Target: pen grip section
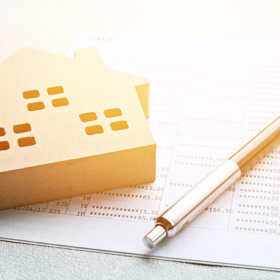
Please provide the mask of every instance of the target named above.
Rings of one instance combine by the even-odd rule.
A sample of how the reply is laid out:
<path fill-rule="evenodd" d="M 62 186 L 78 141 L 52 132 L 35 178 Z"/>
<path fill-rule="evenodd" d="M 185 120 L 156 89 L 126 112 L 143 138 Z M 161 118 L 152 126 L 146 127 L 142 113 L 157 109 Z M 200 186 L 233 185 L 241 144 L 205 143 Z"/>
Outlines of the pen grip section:
<path fill-rule="evenodd" d="M 189 222 L 196 216 L 208 205 L 223 192 L 241 176 L 240 170 L 237 164 L 232 161 L 228 160 L 220 166 L 211 173 L 193 188 L 183 197 L 157 219 L 157 224 L 164 226 L 168 233 L 168 236 L 172 236 L 178 232 L 183 226 L 185 224 Z"/>

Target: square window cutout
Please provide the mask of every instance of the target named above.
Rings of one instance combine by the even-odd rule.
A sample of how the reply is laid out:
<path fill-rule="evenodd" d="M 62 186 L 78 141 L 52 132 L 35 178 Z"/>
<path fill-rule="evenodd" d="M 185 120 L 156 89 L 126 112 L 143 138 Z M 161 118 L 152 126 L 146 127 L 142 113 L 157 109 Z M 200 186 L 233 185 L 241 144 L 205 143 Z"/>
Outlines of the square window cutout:
<path fill-rule="evenodd" d="M 129 127 L 126 121 L 120 121 L 116 122 L 112 122 L 110 125 L 113 131 L 114 129 L 114 131 L 123 130 L 129 128 Z"/>
<path fill-rule="evenodd" d="M 0 141 L 0 151 L 8 150 L 10 147 L 9 142 L 7 141 Z"/>
<path fill-rule="evenodd" d="M 35 103 L 31 103 L 27 104 L 27 107 L 28 111 L 32 111 L 41 110 L 45 108 L 44 103 L 42 102 L 33 102 Z"/>
<path fill-rule="evenodd" d="M 40 96 L 39 91 L 37 90 L 30 90 L 32 91 L 27 91 L 23 92 L 23 98 L 26 99 L 36 98 Z"/>
<path fill-rule="evenodd" d="M 53 87 L 47 88 L 47 93 L 50 95 L 52 95 L 64 93 L 64 90 L 62 86 L 55 86 L 57 87 Z"/>
<path fill-rule="evenodd" d="M 20 138 L 18 139 L 18 143 L 19 147 L 23 147 L 32 146 L 36 144 L 35 138 L 33 137 L 23 137 L 25 138 Z"/>
<path fill-rule="evenodd" d="M 0 127 L 0 136 L 4 136 L 6 134 L 4 128 Z"/>
<path fill-rule="evenodd" d="M 57 99 L 53 99 L 52 101 L 52 105 L 55 107 L 58 107 L 65 106 L 69 105 L 69 102 L 67 98 L 61 98 Z"/>
<path fill-rule="evenodd" d="M 117 117 L 122 115 L 122 111 L 118 108 L 113 108 L 115 109 L 109 109 L 104 111 L 105 116 L 108 118 Z"/>
<path fill-rule="evenodd" d="M 80 114 L 79 116 L 82 122 L 86 122 L 93 121 L 97 120 L 97 116 L 96 113 L 92 112 L 88 113 Z"/>
<path fill-rule="evenodd" d="M 21 133 L 29 132 L 31 131 L 31 127 L 29 123 L 24 123 L 26 124 L 15 125 L 13 128 L 13 129 L 16 134 Z"/>
<path fill-rule="evenodd" d="M 104 131 L 101 125 L 97 125 L 93 126 L 89 126 L 85 128 L 86 133 L 87 135 L 91 135 L 100 134 L 104 132 Z"/>

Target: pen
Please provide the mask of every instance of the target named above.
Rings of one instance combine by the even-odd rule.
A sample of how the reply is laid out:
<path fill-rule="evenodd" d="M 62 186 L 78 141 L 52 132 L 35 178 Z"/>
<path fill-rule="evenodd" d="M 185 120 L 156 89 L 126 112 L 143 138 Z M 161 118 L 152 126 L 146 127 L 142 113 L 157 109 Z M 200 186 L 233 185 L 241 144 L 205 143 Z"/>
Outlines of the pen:
<path fill-rule="evenodd" d="M 232 184 L 245 172 L 262 157 L 279 144 L 280 137 L 280 116 L 270 124 L 247 143 L 216 169 L 208 175 L 168 209 L 163 212 L 156 220 L 156 227 L 146 235 L 143 240 L 145 245 L 151 249 L 166 237 L 172 237 L 194 218 L 200 213 Z"/>

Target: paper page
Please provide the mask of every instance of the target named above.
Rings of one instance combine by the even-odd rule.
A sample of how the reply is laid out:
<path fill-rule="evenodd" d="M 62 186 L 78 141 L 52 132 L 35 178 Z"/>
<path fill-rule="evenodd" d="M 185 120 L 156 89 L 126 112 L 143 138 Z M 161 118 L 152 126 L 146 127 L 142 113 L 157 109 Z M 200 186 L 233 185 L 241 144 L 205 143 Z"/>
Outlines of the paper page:
<path fill-rule="evenodd" d="M 154 250 L 146 249 L 141 240 L 154 226 L 154 221 L 158 214 L 189 190 L 196 183 L 230 156 L 242 145 L 279 115 L 280 42 L 248 41 L 170 37 L 103 34 L 85 34 L 75 38 L 67 54 L 72 58 L 74 49 L 96 46 L 108 67 L 149 78 L 151 82 L 151 113 L 148 121 L 157 144 L 157 178 L 154 183 L 92 194 L 8 210 L 0 211 L 0 235 L 2 239 L 90 250 L 201 263 L 206 263 L 280 270 L 277 255 L 280 249 L 279 211 L 280 165 L 280 146 L 266 156 L 216 200 L 175 237 L 166 239 Z"/>

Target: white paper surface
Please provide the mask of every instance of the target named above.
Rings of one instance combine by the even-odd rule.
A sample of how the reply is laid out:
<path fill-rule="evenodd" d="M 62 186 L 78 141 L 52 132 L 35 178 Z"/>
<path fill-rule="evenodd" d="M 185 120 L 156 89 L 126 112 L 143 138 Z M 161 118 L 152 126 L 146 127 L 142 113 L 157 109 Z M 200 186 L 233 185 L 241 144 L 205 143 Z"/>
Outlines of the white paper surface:
<path fill-rule="evenodd" d="M 108 67 L 149 78 L 151 82 L 151 112 L 149 122 L 157 144 L 157 178 L 154 183 L 67 199 L 9 210 L 0 211 L 0 235 L 2 239 L 116 253 L 202 263 L 250 267 L 280 270 L 278 254 L 280 247 L 279 217 L 280 213 L 280 147 L 269 154 L 207 208 L 174 238 L 167 239 L 154 250 L 146 249 L 141 240 L 154 226 L 153 222 L 158 214 L 186 192 L 198 181 L 232 154 L 242 145 L 279 115 L 280 53 L 280 42 L 247 41 L 148 36 L 97 34 L 84 34 L 75 38 L 68 52 L 68 56 L 73 57 L 73 49 L 96 46 Z"/>

